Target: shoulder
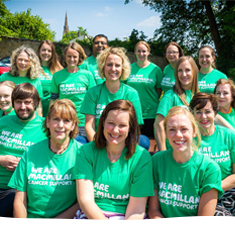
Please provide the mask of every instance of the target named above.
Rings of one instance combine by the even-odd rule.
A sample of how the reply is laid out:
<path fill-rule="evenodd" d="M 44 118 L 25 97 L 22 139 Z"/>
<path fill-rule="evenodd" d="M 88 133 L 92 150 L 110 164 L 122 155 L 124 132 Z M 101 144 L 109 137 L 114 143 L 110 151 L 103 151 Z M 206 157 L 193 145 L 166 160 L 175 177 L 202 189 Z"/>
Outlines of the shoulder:
<path fill-rule="evenodd" d="M 170 149 L 166 150 L 157 152 L 152 156 L 152 160 L 153 162 L 157 162 L 162 161 L 162 162 L 164 161 L 168 161 L 168 159 L 172 157 L 172 149 Z"/>
<path fill-rule="evenodd" d="M 85 69 L 79 69 L 78 73 L 80 74 L 78 75 L 92 76 L 93 76 L 91 72 Z"/>
<path fill-rule="evenodd" d="M 137 94 L 139 93 L 135 90 L 135 89 L 130 86 L 126 84 L 121 82 L 121 87 L 126 93 L 127 94 L 134 94 L 132 93 Z"/>
<path fill-rule="evenodd" d="M 54 73 L 53 76 L 61 76 L 59 75 L 63 74 L 67 72 L 67 69 L 65 68 L 62 69 Z"/>
<path fill-rule="evenodd" d="M 15 123 L 17 116 L 15 115 L 8 115 L 1 117 L 1 122 L 0 126 L 6 126 L 6 125 L 10 127 L 10 124 L 8 123 L 13 123 L 11 122 Z"/>
<path fill-rule="evenodd" d="M 221 76 L 221 78 L 227 78 L 227 76 L 222 72 L 216 69 L 213 69 L 212 74 L 215 75 L 216 73 L 217 76 Z"/>

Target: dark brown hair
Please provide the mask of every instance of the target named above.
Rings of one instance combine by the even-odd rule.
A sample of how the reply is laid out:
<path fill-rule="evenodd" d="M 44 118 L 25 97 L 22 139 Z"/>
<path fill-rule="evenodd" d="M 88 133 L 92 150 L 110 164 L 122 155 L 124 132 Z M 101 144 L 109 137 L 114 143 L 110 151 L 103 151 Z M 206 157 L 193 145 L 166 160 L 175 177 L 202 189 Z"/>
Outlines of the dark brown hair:
<path fill-rule="evenodd" d="M 199 110 L 205 107 L 208 102 L 210 102 L 212 106 L 212 108 L 215 113 L 215 115 L 217 114 L 219 110 L 219 106 L 217 98 L 214 94 L 209 94 L 202 92 L 198 92 L 192 99 L 190 103 L 190 108 L 192 111 L 192 113 L 194 109 Z"/>
<path fill-rule="evenodd" d="M 127 154 L 125 158 L 127 159 L 127 160 L 131 158 L 135 151 L 137 143 L 138 143 L 140 133 L 139 126 L 137 120 L 136 113 L 134 107 L 130 101 L 124 100 L 116 100 L 108 104 L 102 113 L 100 118 L 98 128 L 96 133 L 94 137 L 95 143 L 97 148 L 100 149 L 105 148 L 107 145 L 106 139 L 103 132 L 104 128 L 104 123 L 107 117 L 109 112 L 112 110 L 117 110 L 124 111 L 129 113 L 129 132 L 127 137 L 125 141 L 125 145 L 127 148 Z"/>
<path fill-rule="evenodd" d="M 38 92 L 34 86 L 29 83 L 24 83 L 17 85 L 14 89 L 12 93 L 12 105 L 14 109 L 14 101 L 19 99 L 20 100 L 29 99 L 27 98 L 31 98 L 33 99 L 34 111 L 38 107 L 40 100 Z"/>

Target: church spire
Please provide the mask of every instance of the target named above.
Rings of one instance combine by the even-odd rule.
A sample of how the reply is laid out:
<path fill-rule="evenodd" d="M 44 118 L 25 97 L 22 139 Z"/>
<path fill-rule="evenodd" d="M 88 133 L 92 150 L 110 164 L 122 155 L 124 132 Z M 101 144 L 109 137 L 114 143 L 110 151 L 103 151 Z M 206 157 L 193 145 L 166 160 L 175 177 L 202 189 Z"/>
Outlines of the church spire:
<path fill-rule="evenodd" d="M 69 33 L 68 21 L 67 17 L 67 13 L 66 11 L 65 19 L 65 23 L 63 33 L 63 35 L 67 33 L 68 31 Z"/>

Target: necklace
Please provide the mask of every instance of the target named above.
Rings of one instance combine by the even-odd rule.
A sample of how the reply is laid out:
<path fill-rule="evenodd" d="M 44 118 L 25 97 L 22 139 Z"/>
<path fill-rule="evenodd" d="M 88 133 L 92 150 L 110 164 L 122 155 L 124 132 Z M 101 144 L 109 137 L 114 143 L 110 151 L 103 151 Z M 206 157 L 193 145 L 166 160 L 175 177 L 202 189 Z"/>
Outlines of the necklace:
<path fill-rule="evenodd" d="M 56 154 L 61 154 L 68 148 L 69 144 L 64 148 L 60 150 L 56 151 L 52 150 L 50 140 L 49 138 L 49 147 L 50 151 Z"/>

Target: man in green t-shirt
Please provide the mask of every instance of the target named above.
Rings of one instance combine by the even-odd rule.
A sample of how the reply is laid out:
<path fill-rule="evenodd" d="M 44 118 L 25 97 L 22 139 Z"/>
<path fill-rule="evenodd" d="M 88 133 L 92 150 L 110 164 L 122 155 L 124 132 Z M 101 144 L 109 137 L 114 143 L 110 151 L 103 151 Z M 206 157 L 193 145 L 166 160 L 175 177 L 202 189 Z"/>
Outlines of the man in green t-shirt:
<path fill-rule="evenodd" d="M 93 39 L 93 45 L 92 49 L 93 53 L 87 60 L 88 62 L 89 71 L 92 72 L 93 75 L 97 85 L 103 83 L 104 80 L 99 76 L 98 72 L 98 68 L 96 60 L 97 56 L 103 51 L 107 48 L 108 48 L 108 40 L 107 36 L 106 36 L 102 34 L 97 34 Z"/>
<path fill-rule="evenodd" d="M 0 127 L 0 216 L 7 217 L 13 217 L 13 203 L 15 194 L 15 190 L 9 188 L 7 185 L 24 151 L 30 146 L 46 138 L 46 136 L 43 132 L 42 126 L 44 118 L 37 115 L 35 111 L 39 104 L 40 100 L 39 95 L 35 87 L 29 83 L 23 83 L 16 86 L 12 93 L 12 102 L 16 115 L 7 115 L 1 118 Z"/>

